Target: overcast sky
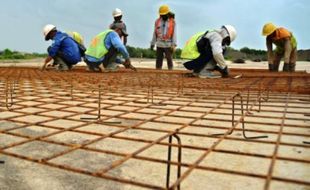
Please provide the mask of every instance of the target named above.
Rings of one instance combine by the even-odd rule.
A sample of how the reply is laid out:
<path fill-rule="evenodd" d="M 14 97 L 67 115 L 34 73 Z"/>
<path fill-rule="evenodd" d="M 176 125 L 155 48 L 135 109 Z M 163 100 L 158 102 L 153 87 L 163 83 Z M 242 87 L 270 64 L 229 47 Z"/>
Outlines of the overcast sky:
<path fill-rule="evenodd" d="M 176 16 L 178 40 L 178 47 L 182 48 L 189 37 L 197 32 L 220 27 L 225 24 L 230 24 L 236 27 L 238 34 L 236 41 L 231 46 L 238 49 L 246 46 L 252 48 L 265 49 L 265 40 L 261 35 L 262 26 L 267 22 L 272 22 L 278 26 L 283 26 L 293 32 L 297 39 L 299 49 L 310 49 L 310 40 L 309 36 L 310 28 L 310 0 L 0 0 L 0 7 L 1 30 L 0 37 L 0 49 L 9 48 L 14 50 L 32 52 L 44 52 L 50 43 L 44 41 L 42 30 L 43 26 L 50 23 L 56 25 L 59 30 L 79 31 L 84 37 L 87 46 L 94 35 L 105 30 L 113 20 L 111 13 L 116 8 L 120 8 L 124 14 L 123 19 L 127 26 L 129 35 L 128 40 L 128 45 L 142 47 L 148 47 L 151 40 L 155 19 L 158 17 L 158 9 L 161 4 L 168 4 Z"/>

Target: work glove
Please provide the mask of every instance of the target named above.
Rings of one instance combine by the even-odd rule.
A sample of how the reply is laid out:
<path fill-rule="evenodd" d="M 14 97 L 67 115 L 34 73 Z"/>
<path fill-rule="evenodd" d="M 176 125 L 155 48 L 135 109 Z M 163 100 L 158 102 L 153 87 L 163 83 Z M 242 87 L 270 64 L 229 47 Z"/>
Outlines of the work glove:
<path fill-rule="evenodd" d="M 130 69 L 136 72 L 137 70 L 131 63 L 130 59 L 126 59 L 124 63 L 123 64 L 126 69 Z"/>

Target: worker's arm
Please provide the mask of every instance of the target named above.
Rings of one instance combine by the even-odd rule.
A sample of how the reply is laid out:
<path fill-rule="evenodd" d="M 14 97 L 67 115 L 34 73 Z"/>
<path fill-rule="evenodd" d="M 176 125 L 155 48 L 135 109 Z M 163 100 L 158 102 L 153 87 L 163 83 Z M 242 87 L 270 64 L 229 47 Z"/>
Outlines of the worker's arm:
<path fill-rule="evenodd" d="M 292 47 L 290 42 L 290 38 L 285 38 L 284 41 L 285 39 L 284 48 L 284 63 L 290 63 L 290 56 L 292 51 Z"/>
<path fill-rule="evenodd" d="M 174 31 L 172 41 L 173 50 L 174 49 L 177 47 L 177 31 L 176 22 L 174 26 Z"/>
<path fill-rule="evenodd" d="M 268 64 L 273 64 L 273 51 L 272 42 L 267 36 L 266 40 L 267 52 L 268 60 Z"/>
<path fill-rule="evenodd" d="M 156 34 L 156 30 L 155 32 L 156 28 L 156 22 L 154 26 L 153 36 L 151 42 L 150 48 L 153 50 L 156 42 L 156 37 L 157 39 Z"/>
<path fill-rule="evenodd" d="M 114 48 L 123 55 L 124 59 L 128 59 L 129 58 L 129 54 L 126 48 L 121 40 L 121 39 L 116 32 L 113 32 L 109 33 L 111 39 L 111 43 Z"/>
<path fill-rule="evenodd" d="M 44 70 L 46 67 L 47 63 L 51 61 L 53 58 L 50 56 L 48 56 L 45 60 L 43 65 L 41 69 L 42 70 Z"/>
<path fill-rule="evenodd" d="M 226 62 L 223 55 L 222 38 L 219 34 L 214 32 L 215 33 L 209 34 L 208 39 L 210 43 L 212 50 L 213 57 L 216 62 L 221 69 L 225 69 L 227 66 Z"/>
<path fill-rule="evenodd" d="M 133 69 L 132 70 L 136 71 L 136 68 L 131 65 L 131 63 L 130 59 L 129 54 L 126 48 L 122 42 L 120 38 L 117 33 L 113 32 L 112 32 L 108 35 L 111 35 L 111 42 L 114 48 L 116 48 L 118 52 L 120 52 L 123 56 L 125 60 L 126 61 L 122 64 L 126 67 L 125 68 Z"/>

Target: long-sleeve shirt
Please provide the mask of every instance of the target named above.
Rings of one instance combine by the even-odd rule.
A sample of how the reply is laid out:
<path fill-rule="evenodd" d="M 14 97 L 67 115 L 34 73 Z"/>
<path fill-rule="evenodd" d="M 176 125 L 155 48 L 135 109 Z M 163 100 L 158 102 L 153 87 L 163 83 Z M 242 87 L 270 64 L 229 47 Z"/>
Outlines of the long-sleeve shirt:
<path fill-rule="evenodd" d="M 212 51 L 213 57 L 217 64 L 223 69 L 227 66 L 227 65 L 224 58 L 223 51 L 224 48 L 222 44 L 223 39 L 229 35 L 224 28 L 220 30 L 216 30 L 210 31 L 206 34 L 205 38 L 206 38 L 209 40 Z"/>
<path fill-rule="evenodd" d="M 164 40 L 157 37 L 156 32 L 156 21 L 155 23 L 154 30 L 152 39 L 151 44 L 152 45 L 154 46 L 155 45 L 158 47 L 164 48 L 168 48 L 173 46 L 177 46 L 177 37 L 176 26 L 176 22 L 174 25 L 174 30 L 172 38 L 169 40 Z M 167 21 L 161 20 L 160 30 L 162 31 L 162 34 L 166 34 L 168 30 L 168 19 Z"/>
<path fill-rule="evenodd" d="M 121 40 L 119 36 L 116 32 L 112 31 L 113 32 L 108 33 L 104 41 L 104 44 L 107 49 L 111 49 L 109 48 L 114 47 L 119 52 L 122 54 L 124 59 L 128 59 L 129 58 L 129 54 L 125 46 Z M 91 62 L 102 62 L 104 59 L 104 55 L 103 57 L 98 59 L 94 57 L 87 55 L 85 55 L 86 59 Z"/>
<path fill-rule="evenodd" d="M 81 61 L 81 56 L 79 48 L 75 41 L 65 33 L 63 33 L 59 31 L 57 31 L 55 36 L 52 38 L 53 42 L 48 51 L 49 56 L 54 57 L 56 56 L 58 52 L 61 52 L 64 59 L 68 62 L 74 64 L 80 61 Z"/>

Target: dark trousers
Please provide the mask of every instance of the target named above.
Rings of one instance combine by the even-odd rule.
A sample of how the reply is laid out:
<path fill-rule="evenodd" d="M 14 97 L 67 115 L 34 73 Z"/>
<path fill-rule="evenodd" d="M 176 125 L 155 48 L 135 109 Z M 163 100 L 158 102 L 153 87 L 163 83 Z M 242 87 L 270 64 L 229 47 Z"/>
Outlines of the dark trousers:
<path fill-rule="evenodd" d="M 167 60 L 168 69 L 171 70 L 173 69 L 172 52 L 171 48 L 163 48 L 157 47 L 156 58 L 156 69 L 162 69 L 164 55 L 164 53 Z"/>
<path fill-rule="evenodd" d="M 69 70 L 72 68 L 73 64 L 67 61 L 66 60 L 64 57 L 64 53 L 60 51 L 58 51 L 56 55 L 56 56 L 53 57 L 54 62 L 53 65 L 58 66 L 58 70 L 64 70 L 62 71 Z M 48 47 L 48 53 L 49 51 L 51 47 Z"/>
<path fill-rule="evenodd" d="M 87 64 L 90 70 L 94 71 L 98 71 L 99 69 L 100 64 L 104 64 L 103 65 L 106 69 L 110 64 L 114 62 L 117 56 L 117 52 L 118 53 L 116 49 L 112 47 L 111 47 L 108 52 L 104 57 L 103 61 L 101 62 L 90 62 L 89 60 L 85 59 L 86 64 Z"/>
<path fill-rule="evenodd" d="M 199 73 L 208 63 L 209 62 L 213 59 L 212 51 L 205 51 L 201 53 L 199 57 L 193 60 L 186 62 L 183 64 L 185 68 L 189 70 L 193 70 L 194 73 Z"/>

